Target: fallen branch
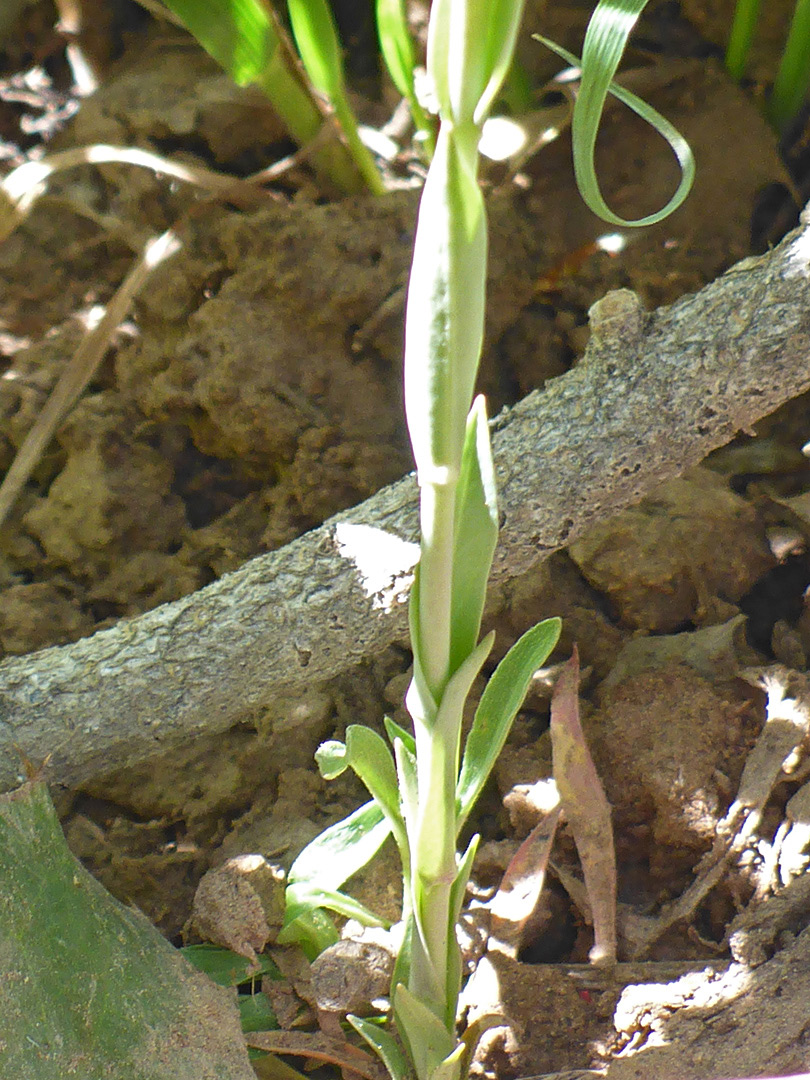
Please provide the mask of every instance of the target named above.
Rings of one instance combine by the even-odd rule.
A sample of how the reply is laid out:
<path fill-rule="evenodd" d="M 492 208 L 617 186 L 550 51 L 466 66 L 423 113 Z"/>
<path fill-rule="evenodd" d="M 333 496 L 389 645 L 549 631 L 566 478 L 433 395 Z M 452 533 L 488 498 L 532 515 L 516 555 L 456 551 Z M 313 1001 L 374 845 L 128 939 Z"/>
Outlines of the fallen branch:
<path fill-rule="evenodd" d="M 203 733 L 215 733 L 266 710 L 288 724 L 306 725 L 312 701 L 330 680 L 405 637 L 407 575 L 413 560 L 412 546 L 385 540 L 416 537 L 416 492 L 413 478 L 406 478 L 280 550 L 255 559 L 197 593 L 75 643 L 0 663 L 0 791 L 15 786 L 24 771 L 21 752 L 36 765 L 50 757 L 46 775 L 51 782 L 74 786 L 98 773 L 124 767 Z M 592 341 L 582 362 L 496 419 L 494 443 L 500 482 L 503 528 L 493 574 L 494 593 L 597 522 L 627 506 L 810 387 L 810 213 L 799 228 L 766 257 L 745 260 L 702 291 L 647 316 L 632 292 L 614 291 L 592 308 Z M 363 576 L 346 552 L 371 539 L 357 555 Z"/>

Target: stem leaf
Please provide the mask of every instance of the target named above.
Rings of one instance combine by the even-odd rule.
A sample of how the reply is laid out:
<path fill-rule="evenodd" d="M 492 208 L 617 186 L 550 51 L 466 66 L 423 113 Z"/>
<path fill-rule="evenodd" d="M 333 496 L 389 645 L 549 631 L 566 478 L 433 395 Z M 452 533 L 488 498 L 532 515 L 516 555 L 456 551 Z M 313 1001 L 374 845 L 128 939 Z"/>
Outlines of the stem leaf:
<path fill-rule="evenodd" d="M 346 734 L 347 756 L 352 767 L 369 791 L 387 819 L 401 849 L 405 842 L 404 822 L 401 814 L 396 770 L 392 754 L 382 736 L 364 725 L 349 725 Z"/>
<path fill-rule="evenodd" d="M 347 1015 L 346 1019 L 371 1048 L 378 1054 L 393 1080 L 409 1080 L 411 1072 L 408 1062 L 399 1045 L 391 1034 L 377 1025 L 365 1019 L 352 1015 Z"/>
<path fill-rule="evenodd" d="M 450 670 L 454 672 L 475 647 L 479 635 L 488 579 L 498 535 L 497 493 L 484 397 L 479 395 L 474 402 L 468 418 L 457 492 L 455 516 L 455 547 L 453 563 L 453 578 Z"/>
<path fill-rule="evenodd" d="M 397 1025 L 410 1050 L 416 1073 L 420 1080 L 427 1080 L 455 1050 L 457 1045 L 453 1035 L 429 1007 L 414 996 L 401 982 L 396 986 L 393 996 L 393 1006 Z"/>
<path fill-rule="evenodd" d="M 329 827 L 306 846 L 292 864 L 288 877 L 289 885 L 317 886 L 327 891 L 338 889 L 348 878 L 365 866 L 381 847 L 390 832 L 390 825 L 376 801 L 370 801 L 341 821 Z"/>
<path fill-rule="evenodd" d="M 349 765 L 345 744 L 337 740 L 328 740 L 320 745 L 314 754 L 321 776 L 327 780 L 335 779 L 343 773 Z"/>
<path fill-rule="evenodd" d="M 384 725 L 390 741 L 394 745 L 397 739 L 401 740 L 403 744 L 411 754 L 415 754 L 416 750 L 415 744 L 415 740 L 412 734 L 388 716 L 384 716 Z"/>
<path fill-rule="evenodd" d="M 558 618 L 550 618 L 526 632 L 512 647 L 495 670 L 482 696 L 466 744 L 457 789 L 457 829 L 461 829 L 482 789 L 503 746 L 515 716 L 522 703 L 534 672 L 544 663 L 559 638 L 561 623 Z"/>
<path fill-rule="evenodd" d="M 363 925 L 387 928 L 390 924 L 357 900 L 337 890 L 329 890 L 321 888 L 316 884 L 303 883 L 288 886 L 286 893 L 285 921 L 292 922 L 302 915 L 316 908 L 324 908 L 346 917 L 355 919 Z"/>

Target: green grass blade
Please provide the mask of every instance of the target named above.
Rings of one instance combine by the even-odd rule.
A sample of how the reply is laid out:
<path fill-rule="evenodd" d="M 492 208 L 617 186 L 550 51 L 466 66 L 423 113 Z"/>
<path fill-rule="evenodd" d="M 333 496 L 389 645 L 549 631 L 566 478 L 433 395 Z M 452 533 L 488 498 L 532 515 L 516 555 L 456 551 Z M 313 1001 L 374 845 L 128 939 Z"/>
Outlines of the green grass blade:
<path fill-rule="evenodd" d="M 480 837 L 476 834 L 471 839 L 466 850 L 459 860 L 457 875 L 452 887 L 450 901 L 450 921 L 448 939 L 449 944 L 447 961 L 448 971 L 448 1012 L 446 1019 L 449 1027 L 453 1025 L 459 995 L 463 979 L 463 966 L 461 952 L 457 945 L 455 928 L 460 916 L 479 843 Z"/>
<path fill-rule="evenodd" d="M 725 66 L 730 76 L 736 81 L 740 81 L 744 76 L 747 62 L 750 51 L 760 7 L 760 0 L 737 0 L 735 12 L 725 57 Z"/>
<path fill-rule="evenodd" d="M 482 124 L 486 118 L 508 73 L 513 57 L 515 44 L 523 13 L 524 0 L 488 0 L 487 8 L 484 12 L 483 26 L 478 29 L 482 36 L 486 35 L 486 44 L 484 66 L 487 73 L 487 83 L 476 106 L 475 117 L 477 123 Z"/>
<path fill-rule="evenodd" d="M 769 102 L 768 112 L 769 118 L 779 132 L 784 132 L 804 104 L 810 85 L 810 0 L 796 0 L 793 18 L 780 65 Z"/>
<path fill-rule="evenodd" d="M 401 95 L 407 99 L 418 137 L 425 147 L 429 158 L 435 145 L 434 124 L 420 104 L 416 95 L 414 78 L 415 60 L 413 41 L 407 22 L 404 0 L 376 0 L 376 21 L 381 52 L 392 81 Z"/>
<path fill-rule="evenodd" d="M 465 747 L 457 788 L 457 827 L 461 829 L 482 789 L 503 746 L 515 716 L 523 701 L 533 674 L 545 661 L 559 638 L 561 623 L 557 617 L 544 621 L 528 631 L 514 644 L 493 673 L 481 698 Z"/>
<path fill-rule="evenodd" d="M 313 86 L 331 102 L 344 92 L 343 62 L 337 31 L 330 9 L 324 0 L 288 0 L 288 8 L 293 34 L 303 62 Z"/>
<path fill-rule="evenodd" d="M 257 0 L 166 0 L 168 8 L 177 15 L 202 46 L 226 71 L 239 86 L 256 85 L 267 95 L 293 139 L 304 147 L 314 140 L 327 121 L 323 108 L 316 99 L 299 66 L 285 30 L 271 6 Z M 341 190 L 348 193 L 360 191 L 367 186 L 367 181 L 347 149 L 336 135 L 330 141 L 312 151 L 311 158 L 315 168 Z"/>
<path fill-rule="evenodd" d="M 694 182 L 695 166 L 691 148 L 674 126 L 649 105 L 612 81 L 629 34 L 647 0 L 602 0 L 595 11 L 587 31 L 581 60 L 573 54 L 540 35 L 533 36 L 569 63 L 582 71 L 581 87 L 575 103 L 572 121 L 572 139 L 575 174 L 580 193 L 590 209 L 604 220 L 620 227 L 637 227 L 654 224 L 664 219 L 684 201 Z M 638 219 L 623 219 L 610 210 L 603 198 L 595 170 L 594 156 L 597 133 L 608 91 L 654 127 L 670 145 L 681 167 L 681 179 L 674 194 L 662 209 Z"/>
<path fill-rule="evenodd" d="M 288 9 L 293 32 L 304 66 L 315 89 L 327 99 L 342 129 L 348 147 L 369 189 L 375 194 L 382 194 L 384 190 L 381 176 L 369 151 L 360 139 L 355 116 L 347 97 L 340 43 L 331 10 L 325 0 L 288 0 Z"/>

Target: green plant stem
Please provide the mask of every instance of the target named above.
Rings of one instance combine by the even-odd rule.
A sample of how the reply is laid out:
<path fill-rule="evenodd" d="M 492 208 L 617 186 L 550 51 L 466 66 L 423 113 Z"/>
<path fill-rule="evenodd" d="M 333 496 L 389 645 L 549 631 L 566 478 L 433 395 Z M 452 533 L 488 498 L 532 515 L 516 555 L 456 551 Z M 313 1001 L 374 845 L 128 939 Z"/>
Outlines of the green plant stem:
<path fill-rule="evenodd" d="M 416 890 L 412 900 L 417 920 L 418 933 L 412 947 L 411 972 L 409 988 L 418 999 L 429 1005 L 452 1032 L 455 1021 L 455 1000 L 452 1001 L 452 1015 L 448 1016 L 450 997 L 448 983 L 448 949 L 456 943 L 449 939 L 451 916 L 451 890 L 456 876 L 455 811 L 456 756 L 448 746 L 445 733 L 427 724 L 415 722 L 418 787 L 420 794 L 419 808 L 412 844 Z M 448 791 L 454 794 L 450 800 L 445 796 Z"/>
<path fill-rule="evenodd" d="M 383 195 L 386 189 L 379 171 L 371 153 L 360 137 L 356 118 L 352 110 L 347 97 L 343 93 L 332 102 L 335 117 L 341 128 L 347 146 L 370 192 L 375 195 Z"/>
<path fill-rule="evenodd" d="M 454 520 L 456 481 L 452 477 L 444 483 L 422 483 L 420 489 L 420 514 L 421 542 L 420 575 L 424 595 L 429 597 L 429 602 L 419 607 L 420 621 L 419 634 L 422 647 L 421 656 L 425 678 L 434 697 L 438 700 L 449 676 L 451 607 L 452 603 L 452 577 L 455 535 Z"/>
<path fill-rule="evenodd" d="M 769 102 L 768 113 L 769 118 L 778 131 L 783 133 L 802 107 L 810 87 L 810 0 L 796 0 L 792 22 Z"/>
<path fill-rule="evenodd" d="M 740 81 L 744 75 L 759 12 L 760 0 L 738 0 L 736 7 L 725 58 L 725 65 L 731 77 L 736 81 Z"/>

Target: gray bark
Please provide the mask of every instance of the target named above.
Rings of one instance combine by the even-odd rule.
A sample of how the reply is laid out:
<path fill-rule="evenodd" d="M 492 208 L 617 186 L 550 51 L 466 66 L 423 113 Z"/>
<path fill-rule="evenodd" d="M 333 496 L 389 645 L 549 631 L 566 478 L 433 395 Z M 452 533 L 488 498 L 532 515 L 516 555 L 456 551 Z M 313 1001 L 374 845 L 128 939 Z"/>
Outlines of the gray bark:
<path fill-rule="evenodd" d="M 340 554 L 334 536 L 339 523 L 365 524 L 409 540 L 417 539 L 416 484 L 409 476 L 276 552 L 261 556 L 199 592 L 73 644 L 0 663 L 0 791 L 15 786 L 23 770 L 21 753 L 36 766 L 47 759 L 46 779 L 72 787 L 97 774 L 133 764 L 198 735 L 221 731 L 264 710 L 290 724 L 307 722 L 307 702 L 330 680 L 406 636 L 406 605 L 401 598 L 388 612 L 362 589 L 354 563 Z M 581 534 L 593 523 L 628 506 L 810 386 L 810 217 L 803 217 L 803 225 L 767 256 L 745 260 L 698 293 L 647 315 L 632 292 L 612 292 L 592 310 L 592 341 L 578 366 L 498 417 L 493 426 L 503 526 L 491 582 L 496 590 Z"/>

